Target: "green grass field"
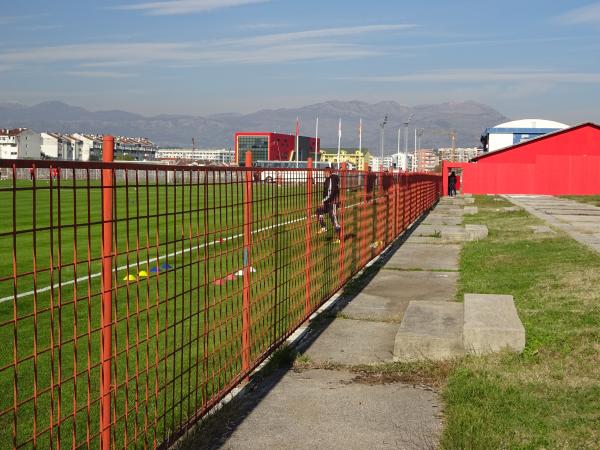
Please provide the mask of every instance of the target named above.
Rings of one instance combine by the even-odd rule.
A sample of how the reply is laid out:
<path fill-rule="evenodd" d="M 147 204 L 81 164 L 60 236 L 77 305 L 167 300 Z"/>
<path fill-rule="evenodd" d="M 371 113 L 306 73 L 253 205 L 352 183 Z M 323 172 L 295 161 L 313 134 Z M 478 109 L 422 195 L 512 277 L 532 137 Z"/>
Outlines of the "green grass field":
<path fill-rule="evenodd" d="M 158 444 L 238 378 L 241 370 L 242 277 L 231 276 L 243 268 L 243 183 L 211 184 L 192 179 L 186 182 L 138 187 L 120 183 L 114 190 L 114 247 L 117 253 L 113 265 L 113 385 L 114 446 L 120 447 Z M 49 448 L 51 441 L 69 447 L 91 441 L 92 448 L 99 445 L 100 323 L 101 190 L 98 183 L 62 182 L 60 189 L 50 191 L 48 182 L 39 182 L 35 192 L 30 181 L 22 181 L 13 189 L 11 182 L 0 182 L 0 344 L 0 389 L 6 394 L 0 397 L 0 448 L 28 447 Z M 342 261 L 341 246 L 333 243 L 331 228 L 327 235 L 316 235 L 317 223 L 313 223 L 309 241 L 306 232 L 306 186 L 253 184 L 251 265 L 257 271 L 251 274 L 251 357 L 255 361 L 305 318 L 306 248 L 310 242 L 310 309 L 315 309 L 378 250 L 367 248 L 370 242 L 389 239 L 382 234 L 390 206 L 382 199 L 375 208 L 361 206 L 362 190 L 347 189 L 347 205 L 354 205 L 343 212 L 347 237 Z M 376 220 L 379 236 L 371 236 L 373 228 L 360 226 L 363 219 Z M 313 189 L 312 205 L 317 206 L 321 193 Z M 137 277 L 140 271 L 148 272 L 148 277 Z M 228 275 L 233 279 L 214 284 Z"/>
<path fill-rule="evenodd" d="M 451 373 L 444 392 L 446 424 L 442 444 L 443 448 L 455 449 L 504 448 L 599 448 L 600 436 L 600 292 L 597 285 L 600 272 L 600 256 L 562 233 L 535 234 L 528 226 L 542 223 L 522 210 L 508 213 L 500 209 L 511 204 L 495 197 L 477 197 L 479 214 L 465 219 L 470 222 L 486 224 L 489 229 L 489 239 L 465 244 L 462 250 L 458 299 L 466 292 L 513 294 L 518 312 L 526 331 L 526 348 L 522 355 L 507 353 L 482 357 L 469 357 L 459 361 Z"/>

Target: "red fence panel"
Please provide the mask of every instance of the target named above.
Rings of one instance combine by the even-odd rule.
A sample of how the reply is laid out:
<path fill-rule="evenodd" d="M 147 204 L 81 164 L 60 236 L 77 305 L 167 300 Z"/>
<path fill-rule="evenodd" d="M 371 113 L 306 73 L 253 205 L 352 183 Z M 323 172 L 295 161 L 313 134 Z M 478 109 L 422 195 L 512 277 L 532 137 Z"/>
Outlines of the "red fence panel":
<path fill-rule="evenodd" d="M 257 181 L 250 164 L 243 168 L 183 167 L 141 163 L 98 162 L 0 161 L 0 169 L 8 178 L 0 181 L 0 314 L 0 390 L 0 448 L 116 448 L 169 446 L 248 375 L 326 300 L 438 200 L 441 190 L 441 177 L 435 175 L 372 173 L 368 171 L 340 170 L 340 193 L 336 214 L 341 226 L 339 237 L 334 228 L 334 208 L 323 213 L 324 233 L 315 211 L 322 203 L 323 172 L 315 169 L 285 169 L 271 182 Z"/>

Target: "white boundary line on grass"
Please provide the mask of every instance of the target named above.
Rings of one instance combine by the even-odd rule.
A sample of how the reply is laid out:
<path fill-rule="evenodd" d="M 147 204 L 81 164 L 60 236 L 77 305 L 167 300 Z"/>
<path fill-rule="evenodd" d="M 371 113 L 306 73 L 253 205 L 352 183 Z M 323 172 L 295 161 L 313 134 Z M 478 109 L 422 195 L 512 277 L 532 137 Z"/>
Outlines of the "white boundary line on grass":
<path fill-rule="evenodd" d="M 142 261 L 119 266 L 111 271 L 116 272 L 140 266 L 138 264 L 149 264 L 163 259 L 172 257 L 208 246 L 219 244 L 227 241 L 243 237 L 243 233 L 239 233 L 222 239 L 212 241 L 208 243 L 186 248 L 181 250 Z M 13 300 L 31 296 L 48 291 L 54 288 L 60 288 L 101 276 L 101 271 L 71 280 L 33 290 L 16 294 L 16 296 L 12 295 L 0 298 L 0 304 Z M 260 233 L 278 227 L 303 221 L 307 218 L 303 217 L 278 224 L 265 227 L 253 231 L 252 234 Z M 356 203 L 345 207 L 348 209 L 363 203 Z M 141 248 L 140 251 L 146 250 Z"/>
<path fill-rule="evenodd" d="M 212 241 L 208 243 L 203 243 L 196 246 L 186 248 L 181 250 L 142 261 L 119 266 L 111 271 L 116 272 L 132 268 L 142 264 L 149 264 L 157 261 L 175 256 L 205 247 L 223 243 L 223 242 L 236 239 L 243 237 L 243 232 L 235 235 Z M 12 300 L 30 296 L 48 291 L 54 288 L 59 288 L 101 276 L 101 272 L 97 272 L 92 274 L 80 277 L 76 279 L 62 282 L 57 284 L 17 294 L 16 297 L 13 295 L 0 298 L 0 304 Z M 305 220 L 305 217 L 282 223 L 261 228 L 252 232 L 252 234 L 263 232 L 276 227 L 283 226 Z M 147 250 L 144 246 L 140 251 Z"/>

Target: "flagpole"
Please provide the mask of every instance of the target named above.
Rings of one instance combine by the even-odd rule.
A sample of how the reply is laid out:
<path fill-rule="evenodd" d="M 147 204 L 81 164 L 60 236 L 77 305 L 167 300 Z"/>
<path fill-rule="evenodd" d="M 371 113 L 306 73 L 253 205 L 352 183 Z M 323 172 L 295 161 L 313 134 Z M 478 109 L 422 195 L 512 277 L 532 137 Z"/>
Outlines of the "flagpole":
<path fill-rule="evenodd" d="M 315 146 L 315 156 L 314 161 L 317 162 L 318 160 L 318 146 L 319 148 L 318 141 L 318 135 L 319 123 L 319 119 L 317 115 L 316 122 L 316 127 Z"/>
<path fill-rule="evenodd" d="M 362 118 L 360 118 L 359 121 L 359 152 L 362 153 Z"/>
<path fill-rule="evenodd" d="M 340 167 L 340 158 L 341 140 L 341 118 L 339 119 L 338 136 L 338 148 L 337 155 L 338 171 Z"/>
<path fill-rule="evenodd" d="M 300 167 L 299 166 L 299 123 L 299 119 L 297 116 L 296 127 L 296 146 L 295 144 L 296 150 L 296 168 Z"/>
<path fill-rule="evenodd" d="M 401 133 L 401 129 L 399 126 L 398 130 L 398 134 L 397 151 L 398 171 L 399 173 L 401 164 L 400 159 L 400 149 Z"/>

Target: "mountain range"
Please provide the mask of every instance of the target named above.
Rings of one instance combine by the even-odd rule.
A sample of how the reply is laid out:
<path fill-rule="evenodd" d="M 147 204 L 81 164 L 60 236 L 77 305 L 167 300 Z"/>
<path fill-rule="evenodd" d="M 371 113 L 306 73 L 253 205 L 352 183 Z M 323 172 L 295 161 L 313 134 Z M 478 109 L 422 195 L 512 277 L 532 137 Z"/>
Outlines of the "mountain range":
<path fill-rule="evenodd" d="M 335 100 L 296 108 L 266 109 L 247 114 L 231 113 L 204 116 L 178 115 L 165 115 L 147 116 L 119 110 L 93 111 L 56 101 L 49 101 L 30 106 L 26 106 L 16 103 L 0 103 L 0 128 L 28 127 L 36 131 L 76 132 L 147 137 L 161 146 L 191 147 L 193 137 L 198 148 L 229 148 L 233 146 L 233 136 L 236 131 L 272 131 L 295 134 L 296 118 L 300 120 L 300 134 L 315 136 L 315 120 L 319 116 L 319 135 L 322 147 L 337 147 L 338 129 L 338 119 L 342 119 L 342 147 L 358 147 L 358 125 L 361 118 L 363 125 L 363 148 L 369 148 L 373 154 L 379 154 L 381 126 L 384 116 L 389 115 L 384 130 L 386 154 L 396 153 L 398 129 L 402 128 L 401 148 L 404 148 L 404 123 L 410 115 L 408 149 L 414 148 L 414 128 L 423 129 L 421 144 L 422 148 L 450 147 L 450 130 L 455 130 L 457 147 L 478 146 L 481 133 L 487 128 L 508 120 L 505 116 L 489 106 L 471 101 L 412 106 L 405 106 L 393 101 L 370 103 L 359 101 L 339 101 Z"/>

